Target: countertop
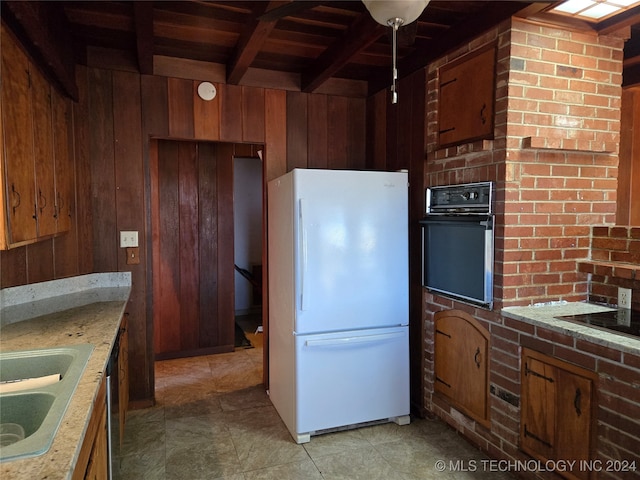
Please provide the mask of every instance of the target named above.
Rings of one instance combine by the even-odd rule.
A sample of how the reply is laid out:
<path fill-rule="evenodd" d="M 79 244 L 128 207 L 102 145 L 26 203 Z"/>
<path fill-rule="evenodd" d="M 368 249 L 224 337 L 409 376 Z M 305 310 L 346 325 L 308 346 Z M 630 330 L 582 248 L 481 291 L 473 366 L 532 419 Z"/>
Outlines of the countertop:
<path fill-rule="evenodd" d="M 76 463 L 97 395 L 131 290 L 131 277 L 129 272 L 93 274 L 5 289 L 0 292 L 0 348 L 2 352 L 90 343 L 94 348 L 49 450 L 40 456 L 0 463 L 0 478 L 53 480 L 70 478 Z"/>
<path fill-rule="evenodd" d="M 506 307 L 501 310 L 501 314 L 506 317 L 522 321 L 533 325 L 542 327 L 596 344 L 617 350 L 638 355 L 640 354 L 640 339 L 587 325 L 559 319 L 554 317 L 615 310 L 605 306 L 594 304 L 578 302 L 555 302 L 547 304 L 540 304 L 518 307 Z"/>

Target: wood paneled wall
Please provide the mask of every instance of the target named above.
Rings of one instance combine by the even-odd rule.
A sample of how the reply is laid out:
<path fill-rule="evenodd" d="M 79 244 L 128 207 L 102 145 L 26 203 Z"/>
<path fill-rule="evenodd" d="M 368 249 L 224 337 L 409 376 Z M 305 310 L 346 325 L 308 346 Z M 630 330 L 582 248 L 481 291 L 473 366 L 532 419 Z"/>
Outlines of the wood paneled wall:
<path fill-rule="evenodd" d="M 93 262 L 95 271 L 132 271 L 133 288 L 128 308 L 130 333 L 131 402 L 143 406 L 153 401 L 153 317 L 149 158 L 155 143 L 151 138 L 165 138 L 233 143 L 236 154 L 246 155 L 246 145 L 263 148 L 264 180 L 268 181 L 296 167 L 365 168 L 365 144 L 366 100 L 289 92 L 279 90 L 216 84 L 218 95 L 208 103 L 197 96 L 197 81 L 124 72 L 78 67 L 81 93 L 78 109 L 83 111 L 87 134 L 75 139 L 90 158 L 92 189 L 89 196 L 93 205 Z M 120 230 L 137 230 L 139 234 L 141 264 L 127 266 L 125 251 L 117 246 Z"/>
<path fill-rule="evenodd" d="M 409 281 L 410 369 L 411 401 L 412 412 L 420 416 L 425 416 L 424 399 L 424 381 L 423 376 L 425 359 L 422 290 L 421 281 L 421 230 L 418 222 L 424 215 L 424 197 L 426 110 L 426 70 L 420 70 L 398 82 L 399 100 L 397 104 L 391 104 L 388 91 L 381 91 L 367 100 L 367 124 L 366 143 L 368 150 L 366 169 L 387 170 L 409 169 Z"/>

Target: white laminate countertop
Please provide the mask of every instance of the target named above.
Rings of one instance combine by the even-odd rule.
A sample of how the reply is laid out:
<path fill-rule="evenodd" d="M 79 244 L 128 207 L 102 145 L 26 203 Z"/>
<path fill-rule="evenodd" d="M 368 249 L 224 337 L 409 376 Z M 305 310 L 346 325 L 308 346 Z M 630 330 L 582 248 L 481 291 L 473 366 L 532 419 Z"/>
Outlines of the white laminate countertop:
<path fill-rule="evenodd" d="M 71 478 L 92 412 L 94 403 L 131 292 L 131 276 L 129 272 L 117 272 L 86 275 L 36 284 L 8 288 L 0 291 L 0 351 L 5 352 L 91 343 L 94 348 L 49 450 L 40 456 L 9 461 L 0 463 L 0 478 L 16 480 L 54 480 Z"/>
<path fill-rule="evenodd" d="M 549 304 L 540 304 L 518 307 L 506 307 L 501 310 L 501 314 L 506 317 L 522 321 L 533 325 L 542 327 L 596 344 L 617 350 L 638 355 L 640 354 L 640 338 L 619 334 L 613 331 L 561 319 L 555 317 L 615 310 L 601 305 L 578 302 L 554 302 Z"/>

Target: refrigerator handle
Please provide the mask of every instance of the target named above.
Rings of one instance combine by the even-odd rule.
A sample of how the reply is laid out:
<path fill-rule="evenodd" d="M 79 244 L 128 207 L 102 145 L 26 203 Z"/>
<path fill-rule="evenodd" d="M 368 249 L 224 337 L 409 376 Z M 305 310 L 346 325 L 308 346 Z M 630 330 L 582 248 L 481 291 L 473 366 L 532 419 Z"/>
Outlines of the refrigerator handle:
<path fill-rule="evenodd" d="M 301 257 L 300 278 L 300 310 L 307 310 L 309 303 L 308 294 L 307 296 L 305 277 L 306 279 L 308 261 L 307 238 L 306 229 L 304 223 L 304 199 L 300 198 L 299 201 L 299 236 Z"/>
<path fill-rule="evenodd" d="M 312 347 L 323 347 L 346 346 L 355 344 L 380 342 L 388 340 L 394 340 L 404 336 L 406 332 L 401 331 L 392 333 L 368 335 L 349 336 L 338 338 L 308 340 L 305 342 L 305 346 Z"/>

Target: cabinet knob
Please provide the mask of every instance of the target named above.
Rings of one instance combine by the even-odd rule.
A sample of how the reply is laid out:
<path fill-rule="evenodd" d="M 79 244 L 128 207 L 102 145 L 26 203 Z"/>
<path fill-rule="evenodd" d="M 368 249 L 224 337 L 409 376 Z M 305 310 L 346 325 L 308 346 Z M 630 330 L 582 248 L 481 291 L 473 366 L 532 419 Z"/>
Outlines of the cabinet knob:
<path fill-rule="evenodd" d="M 478 347 L 475 353 L 474 357 L 474 361 L 478 369 L 481 367 L 481 352 L 480 347 Z"/>

